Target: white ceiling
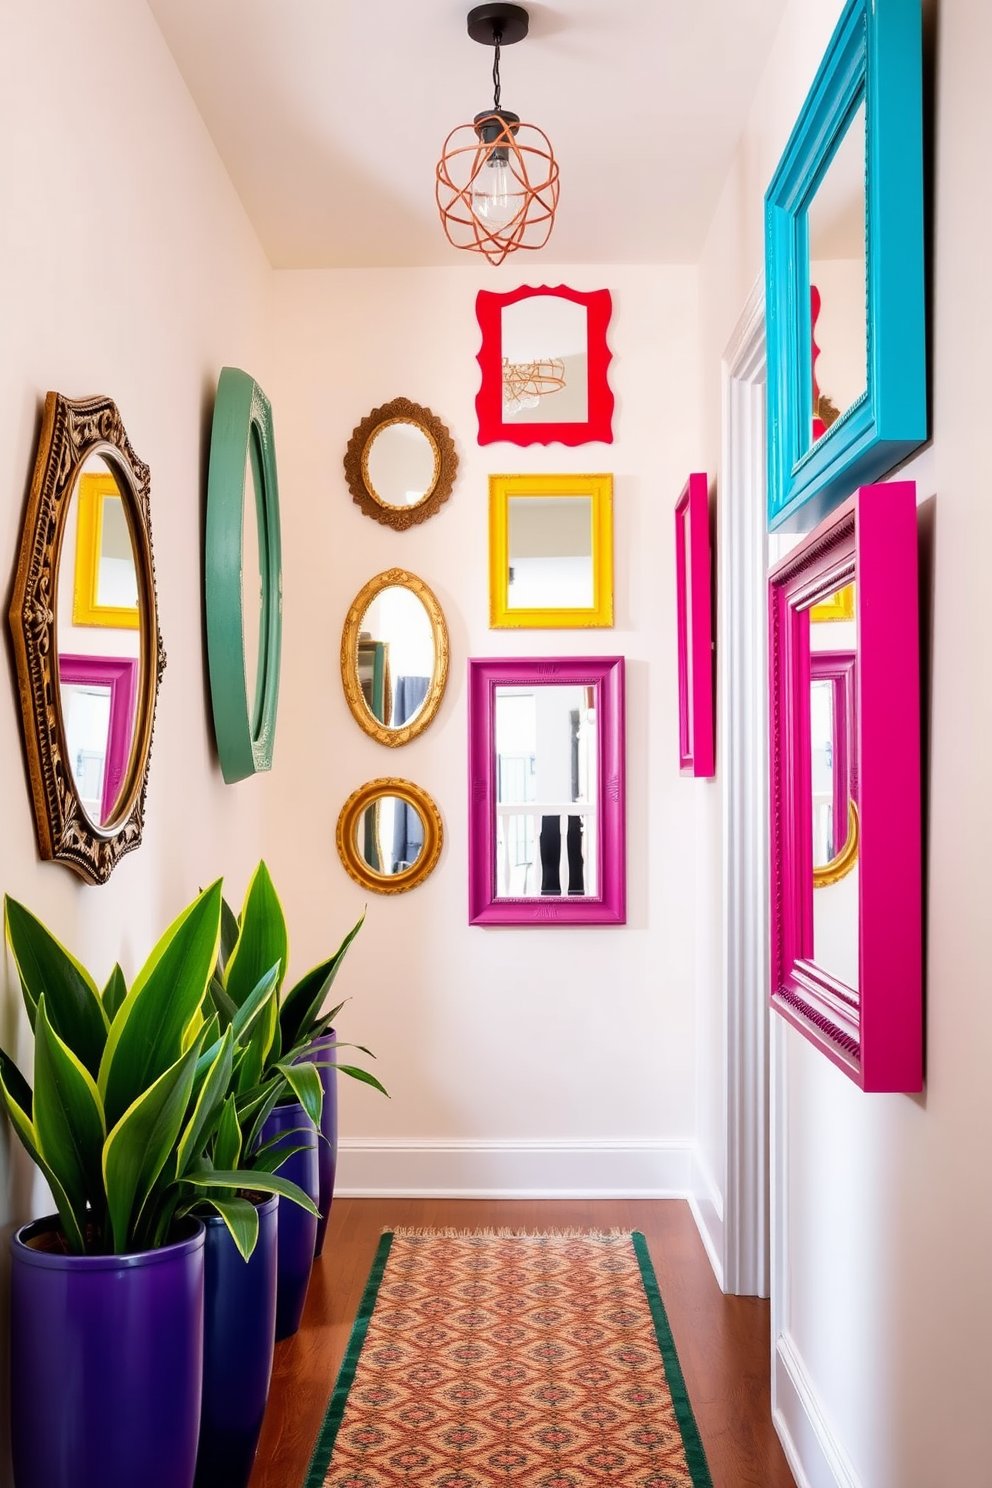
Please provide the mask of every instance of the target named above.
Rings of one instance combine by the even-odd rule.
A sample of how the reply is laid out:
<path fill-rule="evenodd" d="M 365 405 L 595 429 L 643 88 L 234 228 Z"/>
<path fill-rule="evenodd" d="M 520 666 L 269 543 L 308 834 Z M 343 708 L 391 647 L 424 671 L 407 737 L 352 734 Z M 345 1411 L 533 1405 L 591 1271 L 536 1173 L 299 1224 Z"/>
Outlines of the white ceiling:
<path fill-rule="evenodd" d="M 434 168 L 447 132 L 492 104 L 492 51 L 470 40 L 464 27 L 469 4 L 452 0 L 147 0 L 274 267 L 441 265 L 468 259 L 445 241 L 434 201 Z M 697 257 L 786 0 L 560 0 L 530 5 L 530 35 L 502 56 L 503 105 L 548 133 L 561 169 L 561 206 L 545 256 L 557 262 L 692 262 Z"/>

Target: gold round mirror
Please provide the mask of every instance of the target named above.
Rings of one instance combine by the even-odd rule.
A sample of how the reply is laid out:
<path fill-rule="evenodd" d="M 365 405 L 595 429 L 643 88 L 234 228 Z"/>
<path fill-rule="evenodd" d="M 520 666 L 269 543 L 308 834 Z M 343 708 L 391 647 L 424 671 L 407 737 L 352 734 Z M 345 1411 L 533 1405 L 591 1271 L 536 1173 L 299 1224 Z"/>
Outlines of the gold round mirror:
<path fill-rule="evenodd" d="M 342 683 L 350 710 L 363 731 L 378 742 L 393 747 L 404 744 L 425 730 L 436 715 L 444 692 L 449 662 L 449 644 L 443 613 L 435 595 L 423 581 L 404 569 L 390 569 L 373 577 L 359 592 L 348 612 L 343 629 L 340 660 Z"/>
<path fill-rule="evenodd" d="M 354 430 L 344 457 L 345 475 L 354 500 L 365 514 L 400 531 L 433 515 L 450 495 L 459 462 L 448 429 L 429 409 L 400 397 L 375 409 Z"/>
<path fill-rule="evenodd" d="M 353 879 L 371 892 L 390 894 L 404 892 L 422 883 L 436 867 L 443 844 L 443 827 L 437 807 L 426 791 L 411 782 L 397 778 L 379 778 L 360 787 L 344 804 L 337 823 L 336 842 L 342 864 Z"/>
<path fill-rule="evenodd" d="M 121 856 L 140 845 L 156 702 L 165 659 L 159 631 L 150 528 L 150 472 L 132 450 L 115 404 L 105 396 L 73 401 L 51 391 L 47 396 L 10 609 L 10 621 L 19 686 L 27 760 L 41 856 L 65 862 L 89 882 L 104 883 Z"/>

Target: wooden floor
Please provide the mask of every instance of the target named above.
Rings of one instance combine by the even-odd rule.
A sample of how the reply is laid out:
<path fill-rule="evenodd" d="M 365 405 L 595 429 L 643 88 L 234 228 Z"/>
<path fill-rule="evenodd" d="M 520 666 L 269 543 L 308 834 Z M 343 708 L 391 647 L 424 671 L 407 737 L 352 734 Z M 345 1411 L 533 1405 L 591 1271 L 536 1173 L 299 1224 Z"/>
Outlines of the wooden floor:
<path fill-rule="evenodd" d="M 397 1226 L 480 1227 L 507 1226 L 529 1229 L 563 1227 L 640 1229 L 646 1236 L 716 1488 L 796 1488 L 769 1417 L 769 1318 L 767 1302 L 721 1295 L 686 1203 L 678 1201 L 493 1201 L 392 1199 L 358 1200 L 334 1199 L 323 1254 L 314 1267 L 301 1329 L 294 1337 L 277 1344 L 270 1399 L 250 1488 L 302 1488 L 311 1454 L 347 1342 L 382 1228 Z"/>

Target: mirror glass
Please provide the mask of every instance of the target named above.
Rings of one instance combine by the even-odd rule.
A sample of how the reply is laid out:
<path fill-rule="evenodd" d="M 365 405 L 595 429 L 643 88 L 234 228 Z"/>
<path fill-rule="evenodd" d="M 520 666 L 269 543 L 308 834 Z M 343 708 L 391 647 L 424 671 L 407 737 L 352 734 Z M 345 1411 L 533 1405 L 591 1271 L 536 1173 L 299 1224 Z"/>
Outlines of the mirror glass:
<path fill-rule="evenodd" d="M 416 506 L 429 495 L 435 483 L 438 467 L 438 452 L 427 431 L 411 420 L 396 419 L 379 425 L 369 439 L 365 452 L 366 479 L 371 494 L 384 505 L 396 508 Z"/>
<path fill-rule="evenodd" d="M 517 423 L 579 423 L 588 421 L 588 312 L 585 306 L 559 296 L 538 294 L 524 298 L 501 308 L 502 416 Z"/>
<path fill-rule="evenodd" d="M 850 123 L 810 203 L 807 215 L 808 224 L 813 354 L 813 398 L 811 443 L 867 391 L 866 159 L 865 107 L 863 101 Z"/>
<path fill-rule="evenodd" d="M 256 434 L 252 429 L 245 466 L 242 508 L 242 565 L 241 576 L 242 622 L 247 705 L 252 737 L 257 736 L 263 686 L 264 646 L 262 632 L 264 607 L 261 547 L 259 536 L 265 521 L 260 460 Z"/>
<path fill-rule="evenodd" d="M 376 797 L 360 815 L 356 829 L 358 853 L 368 868 L 376 873 L 391 876 L 413 867 L 420 857 L 424 846 L 424 821 L 416 806 L 399 797 L 387 794 Z"/>
<path fill-rule="evenodd" d="M 853 697 L 849 690 L 857 649 L 857 613 L 852 605 L 850 619 L 818 621 L 813 613 L 810 626 L 810 725 L 812 809 L 812 868 L 824 869 L 844 851 L 850 829 L 850 803 L 856 799 L 856 731 L 853 725 Z M 813 946 L 816 965 L 857 992 L 858 986 L 859 922 L 858 860 L 834 882 L 816 884 L 813 893 Z M 853 597 L 853 585 L 826 597 L 819 609 L 825 615 L 845 611 L 848 596 Z"/>
<path fill-rule="evenodd" d="M 425 707 L 436 665 L 434 634 L 429 613 L 421 599 L 410 588 L 397 584 L 380 589 L 366 608 L 361 619 L 355 664 L 365 706 L 373 719 L 387 728 L 400 728 L 415 720 Z"/>
<path fill-rule="evenodd" d="M 593 897 L 599 894 L 597 825 L 598 779 L 597 686 L 550 684 L 524 687 L 498 686 L 495 691 L 496 803 L 495 864 L 496 898 Z"/>
<path fill-rule="evenodd" d="M 594 603 L 592 546 L 593 518 L 592 498 L 587 496 L 545 498 L 526 496 L 511 496 L 508 500 L 508 609 L 591 608 Z"/>
<path fill-rule="evenodd" d="M 100 456 L 90 455 L 83 464 L 71 492 L 59 562 L 57 616 L 58 698 L 67 757 L 83 810 L 93 828 L 108 829 L 118 820 L 126 803 L 123 796 L 133 752 L 143 646 L 138 620 L 139 570 L 130 520 L 114 468 Z"/>

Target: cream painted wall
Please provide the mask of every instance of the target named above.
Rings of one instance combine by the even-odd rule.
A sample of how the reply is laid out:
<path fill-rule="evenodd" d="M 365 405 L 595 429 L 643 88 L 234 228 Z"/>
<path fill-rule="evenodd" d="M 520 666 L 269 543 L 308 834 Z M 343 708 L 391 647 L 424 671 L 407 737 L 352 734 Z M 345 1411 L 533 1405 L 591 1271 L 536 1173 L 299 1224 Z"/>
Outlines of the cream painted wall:
<path fill-rule="evenodd" d="M 12 577 L 45 391 L 54 388 L 74 397 L 106 392 L 115 398 L 136 451 L 151 466 L 153 529 L 162 627 L 168 658 L 157 718 L 143 847 L 123 860 L 106 886 L 88 887 L 66 868 L 39 862 L 21 743 L 20 716 L 9 645 L 0 650 L 5 705 L 0 709 L 0 753 L 4 784 L 2 890 L 28 903 L 101 978 L 119 957 L 127 973 L 135 971 L 164 925 L 207 881 L 227 870 L 238 894 L 262 845 L 262 782 L 224 788 L 214 757 L 205 686 L 200 591 L 201 506 L 213 389 L 223 363 L 243 365 L 264 381 L 269 367 L 269 269 L 149 11 L 135 0 L 37 0 L 29 6 L 0 6 L 0 51 L 9 60 L 0 100 L 3 208 L 0 221 L 0 551 Z M 18 1151 L 8 1156 L 6 1123 L 0 1123 L 0 1312 L 6 1309 L 7 1236 L 12 1225 L 49 1206 Z M 0 1042 L 28 1053 L 19 998 L 7 964 L 0 981 Z M 6 1364 L 0 1356 L 0 1483 L 7 1481 Z M 1 1353 L 6 1353 L 6 1317 L 0 1316 Z"/>
<path fill-rule="evenodd" d="M 930 714 L 925 730 L 929 836 L 927 848 L 927 1089 L 921 1097 L 865 1096 L 777 1019 L 773 1031 L 784 1117 L 773 1137 L 784 1181 L 780 1190 L 787 1243 L 775 1278 L 775 1399 L 800 1482 L 815 1488 L 925 1488 L 988 1480 L 987 1404 L 992 1386 L 992 1285 L 987 1257 L 992 1201 L 987 1155 L 992 1133 L 986 1066 L 992 1035 L 992 1009 L 987 991 L 988 845 L 992 827 L 985 744 L 992 721 L 992 690 L 983 641 L 988 625 L 984 575 L 992 534 L 985 468 L 984 352 L 992 327 L 983 266 L 992 219 L 987 193 L 975 190 L 992 146 L 992 110 L 983 69 L 992 41 L 992 12 L 976 0 L 943 0 L 925 5 L 927 66 L 935 117 L 930 263 L 932 274 L 932 444 L 900 471 L 918 484 Z M 719 451 L 719 358 L 761 264 L 761 198 L 840 8 L 792 0 L 785 17 L 701 263 L 706 446 L 714 460 Z M 723 1053 L 719 1033 L 721 987 L 699 984 L 700 1018 L 711 1031 L 700 1055 L 710 1075 L 700 1134 L 719 1129 Z M 709 840 L 715 857 L 719 821 L 714 819 Z"/>
<path fill-rule="evenodd" d="M 354 999 L 340 1019 L 341 1032 L 373 1047 L 390 1103 L 359 1087 L 342 1090 L 343 1186 L 472 1191 L 684 1189 L 694 1127 L 693 854 L 692 787 L 678 776 L 672 534 L 674 502 L 699 453 L 696 274 L 693 269 L 565 268 L 542 263 L 534 268 L 280 272 L 274 277 L 277 368 L 273 389 L 280 457 L 286 603 L 280 727 L 268 833 L 270 862 L 298 929 L 294 953 L 312 961 L 368 906 L 368 919 L 339 984 Z M 472 928 L 467 923 L 466 660 L 471 656 L 586 652 L 627 655 L 628 925 L 618 929 Z M 476 290 L 563 281 L 579 289 L 609 286 L 614 296 L 612 385 L 617 395 L 614 444 L 569 448 L 477 443 Z M 615 474 L 616 629 L 548 632 L 488 630 L 487 477 L 491 472 L 607 470 Z M 341 628 L 350 600 L 373 573 L 405 565 L 433 587 L 447 616 L 453 661 L 445 701 L 429 732 L 393 753 L 360 733 L 347 710 L 337 674 Z M 352 429 L 372 407 L 401 394 L 432 408 L 451 429 L 461 463 L 453 496 L 429 522 L 400 534 L 363 516 L 345 488 L 341 460 Z M 334 845 L 335 819 L 347 795 L 366 780 L 405 775 L 431 791 L 444 817 L 446 841 L 440 865 L 423 887 L 398 898 L 367 896 L 343 872 Z"/>

